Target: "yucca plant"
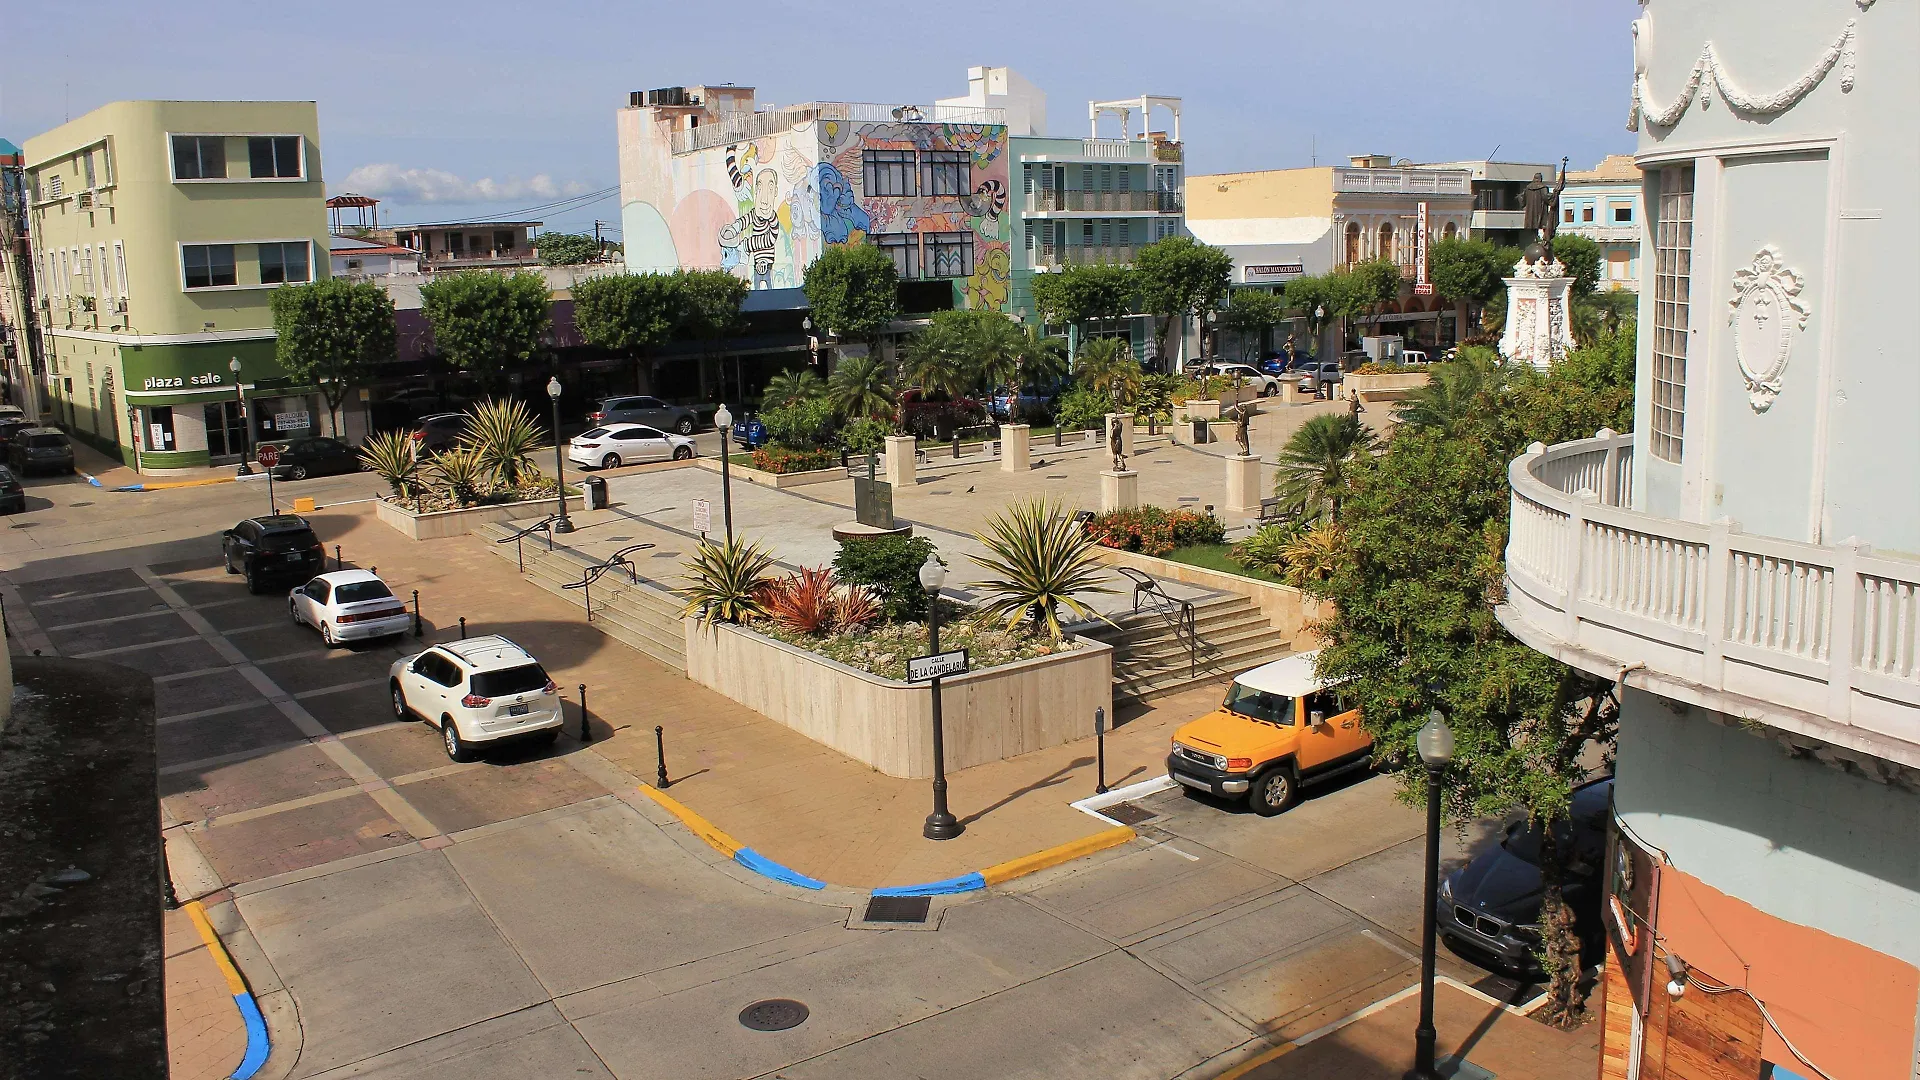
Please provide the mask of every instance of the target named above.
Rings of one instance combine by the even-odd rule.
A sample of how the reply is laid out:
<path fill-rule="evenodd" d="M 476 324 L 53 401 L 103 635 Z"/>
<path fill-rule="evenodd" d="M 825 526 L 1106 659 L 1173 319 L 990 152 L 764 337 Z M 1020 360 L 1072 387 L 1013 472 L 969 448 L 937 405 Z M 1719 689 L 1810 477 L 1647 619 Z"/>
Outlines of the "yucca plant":
<path fill-rule="evenodd" d="M 1001 577 L 970 583 L 988 596 L 983 612 L 1003 618 L 1010 629 L 1026 621 L 1035 632 L 1044 629 L 1056 641 L 1064 635 L 1057 615 L 1061 606 L 1085 618 L 1099 617 L 1095 611 L 1076 597 L 1080 593 L 1114 591 L 1103 584 L 1104 570 L 1093 544 L 1063 508 L 1039 499 L 1012 505 L 1006 513 L 989 518 L 986 530 L 975 536 L 989 551 L 989 557 L 968 555 L 970 559 Z"/>
<path fill-rule="evenodd" d="M 510 489 L 519 487 L 522 473 L 533 467 L 535 454 L 552 448 L 545 433 L 524 405 L 518 401 L 490 399 L 475 406 L 469 411 L 467 427 L 459 445 L 474 454 L 480 463 L 503 486 Z"/>
<path fill-rule="evenodd" d="M 811 569 L 802 568 L 798 573 L 768 586 L 762 599 L 768 618 L 781 629 L 812 635 L 827 633 L 835 627 L 838 605 L 833 574 L 827 568 Z"/>
<path fill-rule="evenodd" d="M 686 591 L 688 601 L 681 613 L 707 623 L 721 622 L 737 623 L 767 613 L 764 599 L 768 582 L 767 571 L 774 563 L 773 557 L 755 544 L 736 537 L 725 542 L 704 541 L 684 566 L 693 583 Z"/>
<path fill-rule="evenodd" d="M 469 449 L 454 449 L 439 455 L 432 463 L 433 479 L 445 488 L 451 501 L 458 507 L 471 505 L 480 497 L 492 473 L 474 451 Z"/>
<path fill-rule="evenodd" d="M 394 430 L 380 433 L 368 438 L 359 452 L 359 458 L 366 468 L 388 484 L 395 500 L 409 497 L 418 487 L 419 466 L 410 437 L 405 431 Z"/>

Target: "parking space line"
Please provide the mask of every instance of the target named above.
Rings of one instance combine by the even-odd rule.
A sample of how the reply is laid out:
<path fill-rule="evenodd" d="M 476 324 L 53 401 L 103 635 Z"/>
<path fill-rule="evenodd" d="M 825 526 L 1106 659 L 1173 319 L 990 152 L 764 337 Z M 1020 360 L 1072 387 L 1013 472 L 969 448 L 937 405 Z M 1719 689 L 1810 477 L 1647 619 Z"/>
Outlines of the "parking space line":
<path fill-rule="evenodd" d="M 291 695 L 295 700 L 305 700 L 316 697 L 385 685 L 387 676 L 376 677 L 297 692 Z"/>
<path fill-rule="evenodd" d="M 207 757 L 160 767 L 157 771 L 158 775 L 167 776 L 200 771 L 248 760 L 286 749 L 309 744 L 312 740 L 301 738 L 274 743 L 251 749 Z"/>
<path fill-rule="evenodd" d="M 242 634 L 277 628 L 288 625 L 288 620 L 276 619 L 272 621 L 229 628 L 220 632 L 227 635 Z"/>
<path fill-rule="evenodd" d="M 451 763 L 447 765 L 397 776 L 388 781 L 390 785 L 396 787 L 489 767 L 485 762 L 476 761 L 464 763 Z"/>
<path fill-rule="evenodd" d="M 349 786 L 250 809 L 210 817 L 199 822 L 189 822 L 186 827 L 190 832 L 195 832 L 237 824 L 294 810 L 326 803 L 362 793 L 362 788 L 355 786 Z"/>
<path fill-rule="evenodd" d="M 197 635 L 187 635 L 134 645 L 124 646 L 73 654 L 74 659 L 86 659 L 103 658 L 165 646 L 195 642 L 203 639 Z"/>
<path fill-rule="evenodd" d="M 143 585 L 41 600 L 32 602 L 32 606 L 41 607 L 110 597 L 148 591 L 148 587 Z"/>
<path fill-rule="evenodd" d="M 176 614 L 170 609 L 143 612 L 126 615 L 67 623 L 50 626 L 45 628 L 48 633 L 52 632 L 115 624 L 166 615 Z"/>
<path fill-rule="evenodd" d="M 315 657 L 327 655 L 331 650 L 323 648 L 314 648 L 263 658 L 249 662 L 255 665 L 266 665 L 280 663 L 290 660 Z M 243 660 L 235 663 L 247 662 Z"/>
<path fill-rule="evenodd" d="M 265 700 L 239 702 L 195 711 L 172 714 L 156 718 L 156 726 L 163 726 L 213 716 L 236 712 L 266 704 Z"/>

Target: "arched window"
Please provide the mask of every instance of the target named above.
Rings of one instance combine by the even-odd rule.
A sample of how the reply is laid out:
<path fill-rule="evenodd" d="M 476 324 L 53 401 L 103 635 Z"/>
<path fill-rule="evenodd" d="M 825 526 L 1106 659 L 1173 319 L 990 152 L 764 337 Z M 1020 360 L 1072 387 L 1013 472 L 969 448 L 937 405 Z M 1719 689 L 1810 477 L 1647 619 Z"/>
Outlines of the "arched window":
<path fill-rule="evenodd" d="M 1349 265 L 1361 261 L 1361 239 L 1362 233 L 1360 225 L 1356 222 L 1349 222 L 1346 229 L 1345 248 L 1345 260 Z"/>
<path fill-rule="evenodd" d="M 1379 236 L 1377 258 L 1392 260 L 1394 252 L 1394 228 L 1391 222 L 1381 224 L 1379 231 Z"/>
<path fill-rule="evenodd" d="M 1443 238 L 1447 240 L 1452 240 L 1457 238 L 1458 229 L 1456 223 L 1452 221 L 1445 222 Z"/>

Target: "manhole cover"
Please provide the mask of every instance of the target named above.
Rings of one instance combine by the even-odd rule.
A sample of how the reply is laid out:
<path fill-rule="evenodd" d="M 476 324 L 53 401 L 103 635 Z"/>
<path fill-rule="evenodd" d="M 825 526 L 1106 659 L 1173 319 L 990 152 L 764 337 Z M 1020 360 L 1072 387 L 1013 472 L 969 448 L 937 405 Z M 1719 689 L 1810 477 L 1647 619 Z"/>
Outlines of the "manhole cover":
<path fill-rule="evenodd" d="M 657 551 L 650 557 L 657 558 L 664 558 L 679 557 L 682 553 L 678 551 Z"/>
<path fill-rule="evenodd" d="M 1200 497 L 1194 496 L 1183 496 L 1178 498 L 1178 502 L 1185 503 L 1198 502 Z"/>
<path fill-rule="evenodd" d="M 606 540 L 613 543 L 624 543 L 635 539 L 631 536 L 614 536 L 612 537 L 607 537 Z"/>
<path fill-rule="evenodd" d="M 1066 474 L 1046 474 L 1046 479 L 1068 479 L 1070 475 Z"/>
<path fill-rule="evenodd" d="M 748 1029 L 760 1031 L 777 1031 L 790 1029 L 803 1023 L 809 1017 L 809 1010 L 803 1003 L 789 999 L 768 999 L 749 1004 L 739 1015 L 739 1022 Z"/>
<path fill-rule="evenodd" d="M 1134 825 L 1156 817 L 1155 813 L 1129 802 L 1122 802 L 1106 807 L 1100 811 L 1103 815 L 1126 825 Z"/>
<path fill-rule="evenodd" d="M 929 918 L 930 898 L 926 896 L 871 896 L 863 919 L 868 922 L 923 923 Z"/>

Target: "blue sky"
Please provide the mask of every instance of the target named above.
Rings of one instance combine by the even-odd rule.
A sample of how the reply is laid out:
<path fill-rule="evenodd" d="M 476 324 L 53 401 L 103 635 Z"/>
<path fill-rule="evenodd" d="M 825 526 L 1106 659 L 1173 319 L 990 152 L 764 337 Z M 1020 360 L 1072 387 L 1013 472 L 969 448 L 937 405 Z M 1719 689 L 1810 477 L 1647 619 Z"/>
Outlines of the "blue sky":
<path fill-rule="evenodd" d="M 761 101 L 844 100 L 917 103 L 964 93 L 968 65 L 1009 64 L 1047 91 L 1051 134 L 1084 132 L 1086 101 L 1151 93 L 1181 96 L 1190 173 L 1305 166 L 1315 146 L 1322 164 L 1367 152 L 1424 160 L 1497 156 L 1510 160 L 1571 160 L 1580 169 L 1634 145 L 1625 127 L 1635 0 L 1265 0 L 1072 0 L 881 6 L 822 3 L 502 2 L 281 5 L 200 0 L 181 5 L 98 0 L 82 9 L 26 3 L 11 13 L 0 80 L 0 135 L 20 141 L 111 100 L 131 98 L 280 98 L 317 100 L 328 190 L 373 188 L 396 221 L 499 215 L 617 183 L 613 117 L 630 89 L 728 81 L 758 87 Z M 593 218 L 618 224 L 618 206 L 610 199 L 545 217 L 549 227 L 591 232 Z"/>

